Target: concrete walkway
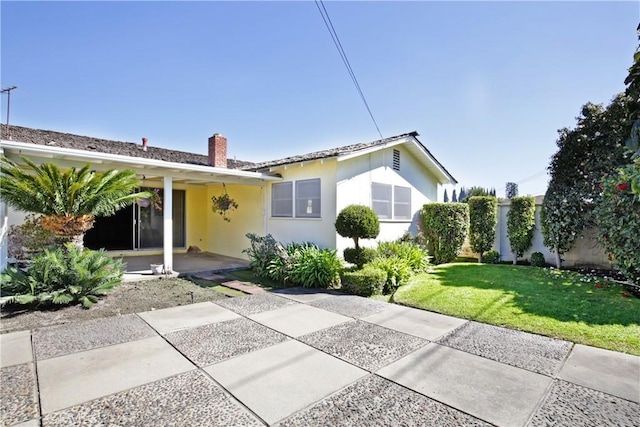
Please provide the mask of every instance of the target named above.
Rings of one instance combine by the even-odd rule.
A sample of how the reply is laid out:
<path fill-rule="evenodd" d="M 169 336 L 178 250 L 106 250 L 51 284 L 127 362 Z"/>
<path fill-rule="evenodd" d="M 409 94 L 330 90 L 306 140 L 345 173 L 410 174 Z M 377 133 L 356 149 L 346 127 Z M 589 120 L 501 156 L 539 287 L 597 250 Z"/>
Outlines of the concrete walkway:
<path fill-rule="evenodd" d="M 154 426 L 166 425 L 189 426 L 313 425 L 336 426 L 428 426 L 481 425 L 515 426 L 640 425 L 640 358 L 353 296 L 299 289 L 285 290 L 173 308 L 1 335 L 2 396 L 1 411 L 3 425 L 46 426 L 91 425 Z"/>

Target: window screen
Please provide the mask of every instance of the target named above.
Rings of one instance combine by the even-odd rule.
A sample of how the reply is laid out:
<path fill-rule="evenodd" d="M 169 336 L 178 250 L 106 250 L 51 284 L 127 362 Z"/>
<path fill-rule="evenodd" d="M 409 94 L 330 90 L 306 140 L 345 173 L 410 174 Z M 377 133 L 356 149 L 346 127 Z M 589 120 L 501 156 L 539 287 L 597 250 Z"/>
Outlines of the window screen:
<path fill-rule="evenodd" d="M 272 184 L 271 205 L 271 217 L 293 217 L 293 182 L 284 182 L 282 183 L 278 183 Z"/>
<path fill-rule="evenodd" d="M 296 217 L 320 218 L 321 214 L 321 182 L 319 178 L 316 179 L 302 180 L 296 182 Z"/>
<path fill-rule="evenodd" d="M 376 183 L 372 183 L 372 209 L 375 211 L 379 218 L 385 218 L 389 219 L 392 218 L 392 186 L 387 184 Z"/>
<path fill-rule="evenodd" d="M 411 188 L 407 187 L 398 186 L 394 186 L 394 219 L 411 219 Z"/>

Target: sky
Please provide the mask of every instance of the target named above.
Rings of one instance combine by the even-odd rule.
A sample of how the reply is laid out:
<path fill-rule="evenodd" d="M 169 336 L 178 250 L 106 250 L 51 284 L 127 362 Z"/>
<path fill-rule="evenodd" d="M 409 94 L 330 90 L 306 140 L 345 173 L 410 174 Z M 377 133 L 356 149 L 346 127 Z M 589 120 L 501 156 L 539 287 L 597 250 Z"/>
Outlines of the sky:
<path fill-rule="evenodd" d="M 10 124 L 138 143 L 146 136 L 153 146 L 206 154 L 208 137 L 217 132 L 228 137 L 228 157 L 256 162 L 379 139 L 379 135 L 347 71 L 314 1 L 259 2 L 235 1 L 156 2 L 138 1 L 12 2 L 0 1 L 1 34 L 1 87 L 18 86 L 11 94 Z M 640 2 L 464 1 L 352 2 L 325 1 L 324 5 L 383 137 L 418 131 L 420 140 L 462 186 L 492 187 L 503 197 L 505 182 L 517 182 L 520 195 L 544 194 L 548 180 L 546 169 L 556 149 L 557 129 L 574 126 L 582 105 L 588 102 L 608 104 L 615 94 L 622 91 L 637 43 L 636 28 L 640 19 Z M 1 96 L 1 122 L 6 123 L 7 94 Z"/>

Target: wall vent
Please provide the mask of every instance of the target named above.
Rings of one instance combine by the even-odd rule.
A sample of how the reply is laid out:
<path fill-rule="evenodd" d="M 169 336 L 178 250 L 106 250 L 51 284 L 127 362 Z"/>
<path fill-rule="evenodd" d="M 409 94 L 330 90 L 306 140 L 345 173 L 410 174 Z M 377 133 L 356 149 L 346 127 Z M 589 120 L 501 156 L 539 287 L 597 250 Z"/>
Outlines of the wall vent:
<path fill-rule="evenodd" d="M 396 149 L 393 149 L 393 170 L 399 171 L 400 169 L 400 151 Z"/>

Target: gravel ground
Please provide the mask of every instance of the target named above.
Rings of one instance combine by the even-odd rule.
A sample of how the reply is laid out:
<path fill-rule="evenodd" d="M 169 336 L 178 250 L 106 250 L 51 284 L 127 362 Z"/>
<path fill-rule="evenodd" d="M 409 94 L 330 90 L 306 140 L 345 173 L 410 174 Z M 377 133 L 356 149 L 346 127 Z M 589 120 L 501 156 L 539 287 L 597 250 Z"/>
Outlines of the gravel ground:
<path fill-rule="evenodd" d="M 3 307 L 0 313 L 0 333 L 31 329 L 60 324 L 65 324 L 107 317 L 141 312 L 183 305 L 191 304 L 191 291 L 195 302 L 201 302 L 226 299 L 224 295 L 214 290 L 200 287 L 187 280 L 174 278 L 162 278 L 158 279 L 123 283 L 102 298 L 99 302 L 89 309 L 85 309 L 78 305 L 51 310 L 26 310 L 24 306 L 16 305 Z"/>

